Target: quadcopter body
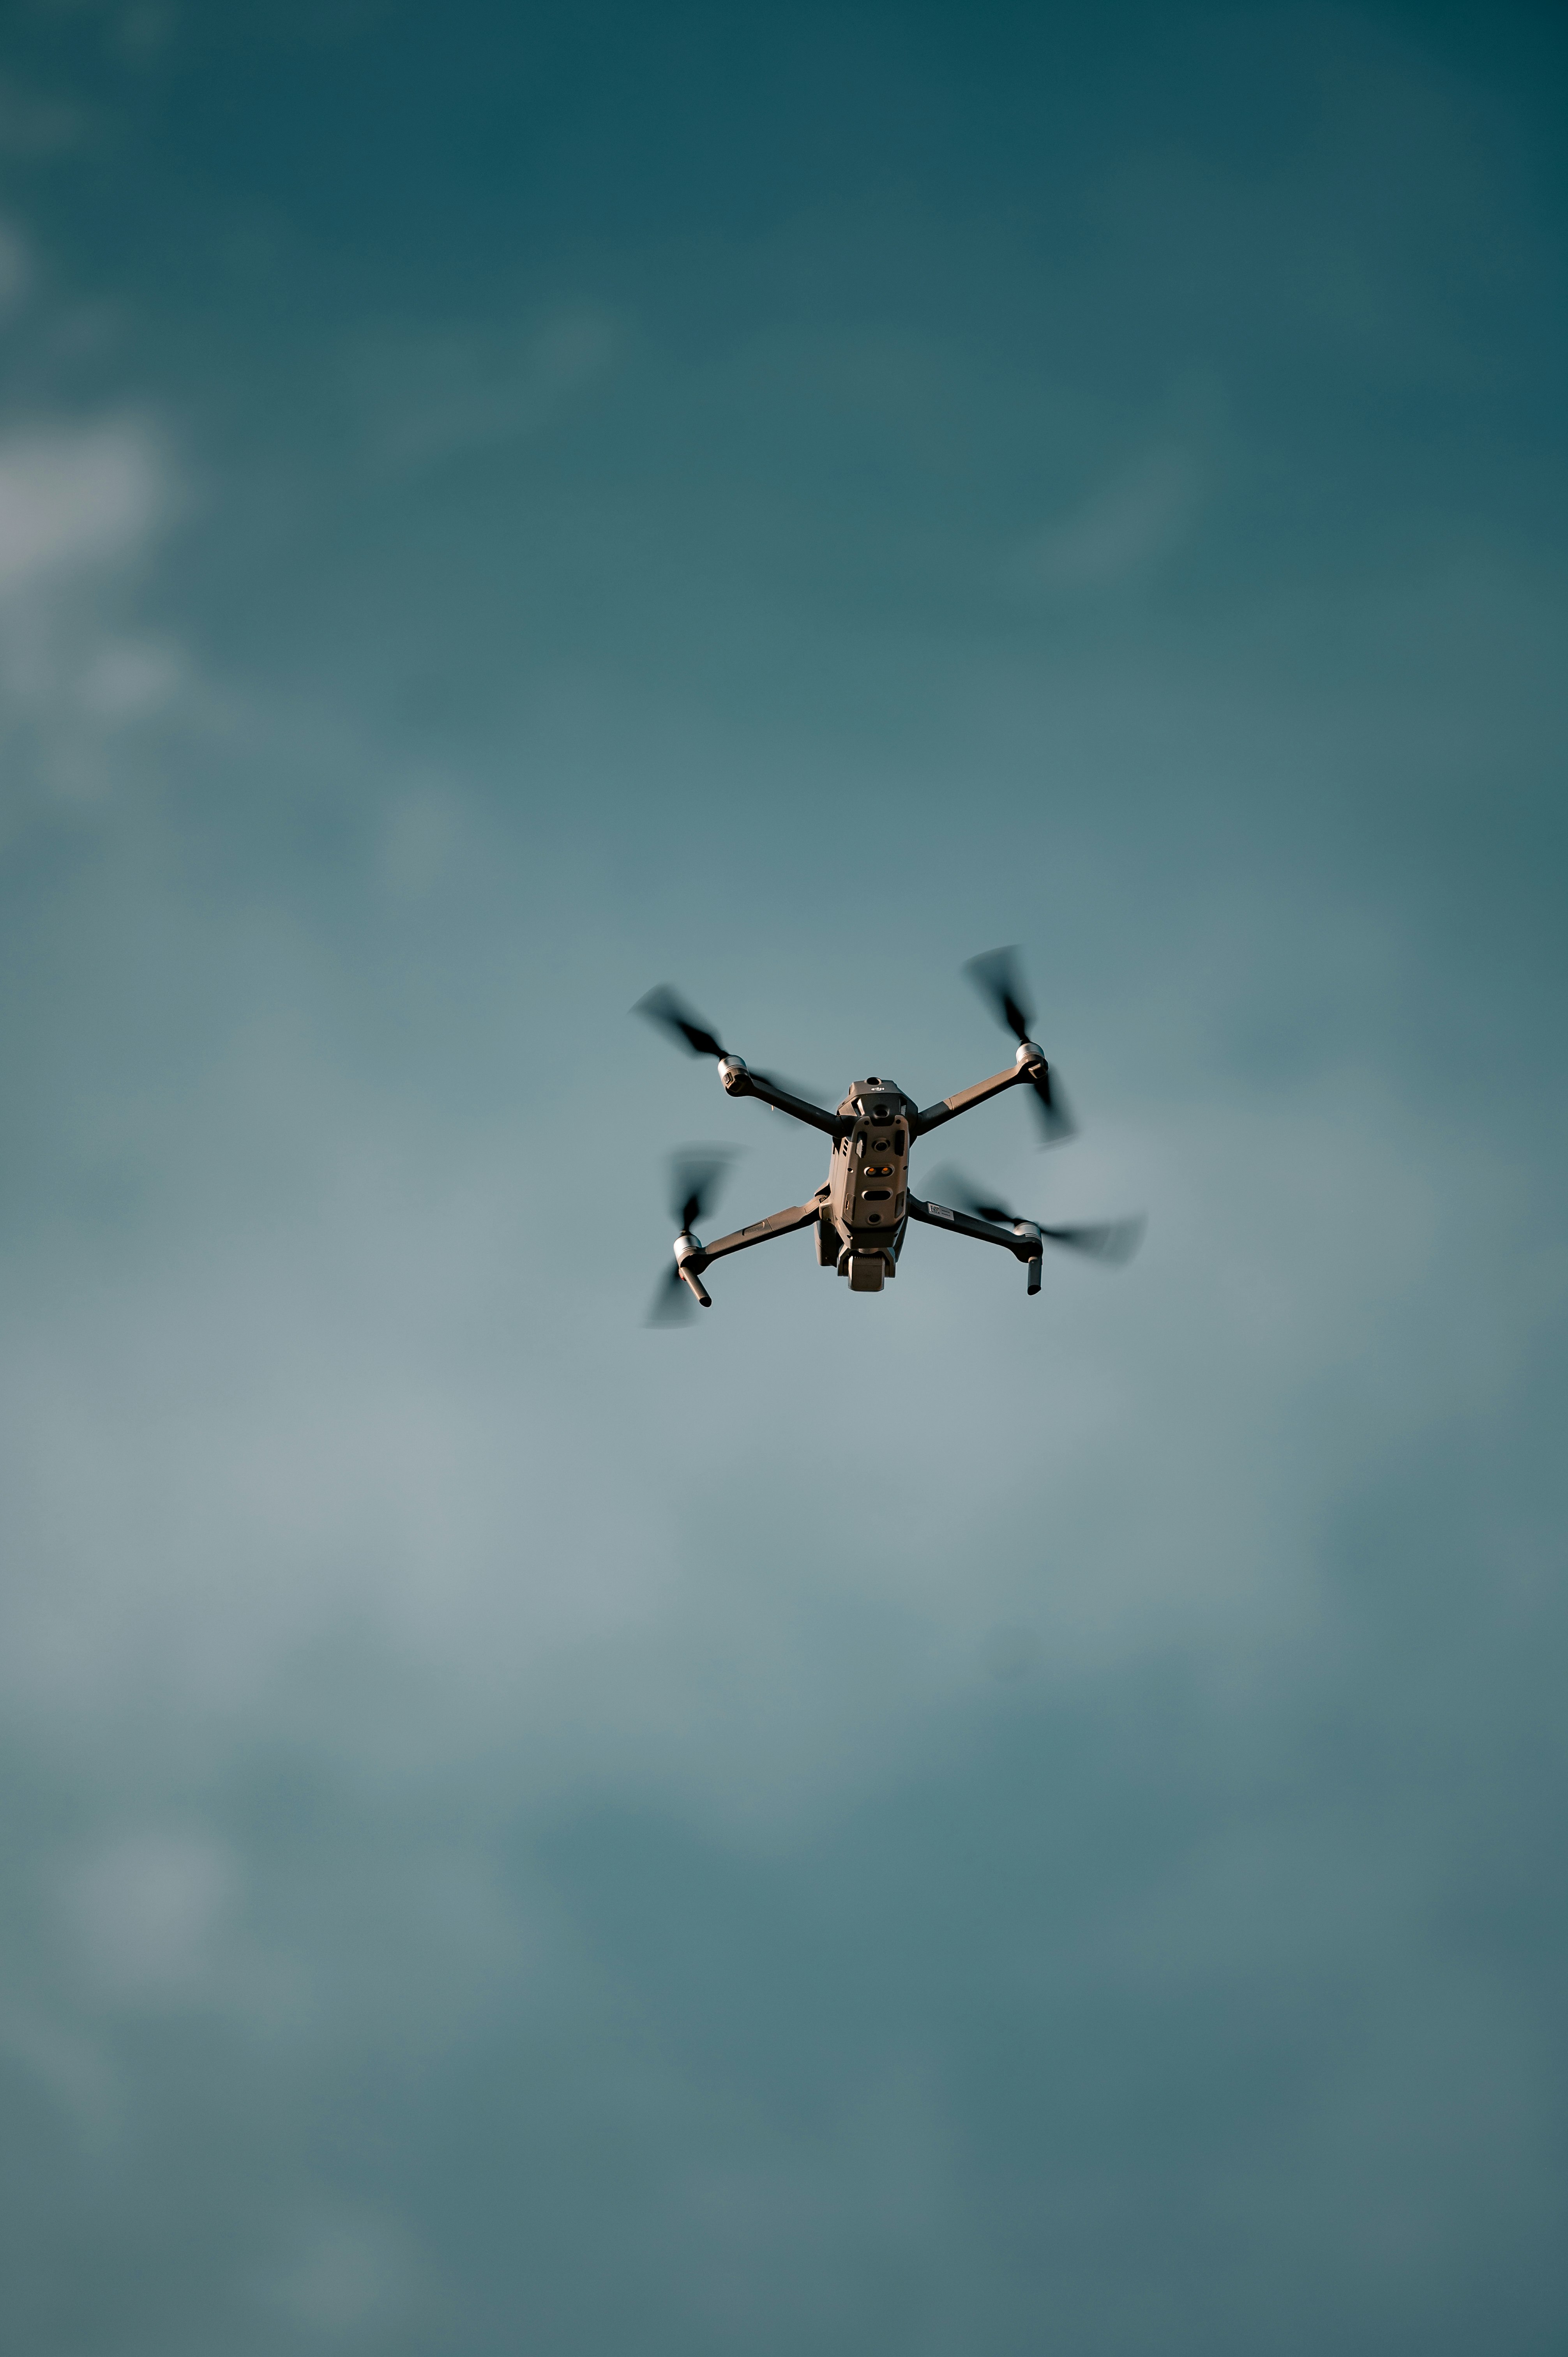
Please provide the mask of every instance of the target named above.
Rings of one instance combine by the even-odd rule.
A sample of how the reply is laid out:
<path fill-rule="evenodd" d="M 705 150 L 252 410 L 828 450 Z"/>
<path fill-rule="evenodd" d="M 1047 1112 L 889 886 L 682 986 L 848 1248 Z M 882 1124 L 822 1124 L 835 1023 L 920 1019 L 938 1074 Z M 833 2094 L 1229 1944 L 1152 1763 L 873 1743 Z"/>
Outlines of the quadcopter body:
<path fill-rule="evenodd" d="M 950 1205 L 920 1199 L 908 1187 L 908 1158 L 914 1143 L 963 1113 L 1013 1087 L 1029 1088 L 1048 1144 L 1072 1134 L 1073 1125 L 1043 1050 L 1034 1039 L 1013 952 L 998 950 L 971 962 L 967 970 L 1019 1043 L 1010 1067 L 923 1109 L 890 1080 L 875 1074 L 854 1083 L 837 1109 L 830 1112 L 727 1050 L 666 985 L 650 992 L 634 1009 L 670 1030 L 694 1054 L 712 1054 L 728 1096 L 753 1096 L 831 1137 L 832 1144 L 828 1182 L 812 1197 L 703 1245 L 694 1227 L 723 1168 L 723 1157 L 677 1159 L 674 1213 L 680 1222 L 671 1272 L 655 1304 L 656 1323 L 695 1303 L 712 1307 L 703 1274 L 721 1258 L 784 1235 L 813 1227 L 818 1265 L 835 1269 L 854 1292 L 879 1292 L 895 1275 L 911 1221 L 1002 1246 L 1025 1265 L 1030 1297 L 1040 1290 L 1044 1246 L 1047 1241 L 1112 1261 L 1128 1258 L 1141 1233 L 1141 1220 L 1069 1227 L 1051 1226 L 1016 1216 L 1001 1204 L 978 1202 L 956 1178 L 945 1189 L 960 1199 Z"/>

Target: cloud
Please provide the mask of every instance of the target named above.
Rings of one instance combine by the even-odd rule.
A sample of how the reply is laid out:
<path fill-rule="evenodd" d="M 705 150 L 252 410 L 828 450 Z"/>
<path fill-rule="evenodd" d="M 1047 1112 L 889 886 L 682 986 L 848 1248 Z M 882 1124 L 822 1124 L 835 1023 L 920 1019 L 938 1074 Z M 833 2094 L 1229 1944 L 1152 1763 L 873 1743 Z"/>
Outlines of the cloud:
<path fill-rule="evenodd" d="M 325 2216 L 302 2229 L 296 2252 L 276 2272 L 265 2287 L 269 2300 L 292 2325 L 303 2328 L 313 2341 L 357 2344 L 409 2324 L 411 2307 L 424 2305 L 422 2270 L 407 2229 L 388 2217 L 363 2212 Z"/>
<path fill-rule="evenodd" d="M 94 1992 L 130 2004 L 198 1997 L 213 1979 L 220 1938 L 232 1914 L 241 1884 L 238 1866 L 227 1846 L 207 1835 L 151 1829 L 120 1838 L 65 1873 L 61 1889 L 62 1911 L 83 1977 Z"/>
<path fill-rule="evenodd" d="M 371 456 L 381 466 L 412 472 L 459 453 L 491 448 L 541 431 L 577 395 L 606 374 L 618 358 L 625 338 L 619 322 L 600 306 L 587 304 L 564 307 L 529 328 L 473 328 L 384 334 L 363 339 L 349 361 L 348 373 L 353 404 L 365 423 Z"/>
<path fill-rule="evenodd" d="M 488 71 L 491 9 L 398 50 L 416 12 L 388 11 L 367 54 L 274 73 L 218 23 L 181 63 L 180 109 L 245 124 L 244 156 L 152 136 L 134 156 L 168 244 L 109 222 L 76 263 L 138 318 L 67 412 L 5 423 L 6 774 L 56 792 L 154 777 L 5 859 L 0 1153 L 0 1717 L 10 1803 L 0 1922 L 0 2108 L 7 2122 L 0 2338 L 21 2349 L 285 2357 L 322 2348 L 696 2352 L 1259 2352 L 1559 2345 L 1562 1906 L 1541 1872 L 1562 1815 L 1561 1351 L 1553 989 L 1538 989 L 1527 892 L 1549 893 L 1509 780 L 1557 776 L 1559 693 L 1540 403 L 1444 429 L 1442 490 L 1541 550 L 1493 601 L 1444 583 L 1431 530 L 1399 544 L 1411 597 L 1375 630 L 1361 531 L 1415 422 L 1347 394 L 1332 465 L 1301 473 L 1297 379 L 1255 382 L 1229 423 L 1185 403 L 1158 273 L 1086 247 L 1035 76 L 1026 130 L 951 76 L 911 116 L 931 209 L 854 255 L 854 210 L 823 183 L 805 268 L 762 260 L 769 188 L 711 185 L 659 103 L 640 148 L 585 104 L 553 111 L 571 203 L 536 203 L 548 159 L 510 112 L 552 70 L 533 30 L 515 84 Z M 658 1157 L 681 1135 L 746 1143 L 737 1222 L 821 1181 L 821 1142 L 721 1100 L 711 1071 L 631 1039 L 624 1007 L 670 973 L 749 1051 L 847 1077 L 870 1060 L 932 1098 L 1006 1055 L 955 974 L 961 953 L 1017 934 L 1084 1134 L 1047 1159 L 1012 1100 L 965 1122 L 959 1158 L 1003 1196 L 1061 1218 L 1147 1210 L 1145 1254 L 1123 1277 L 1058 1261 L 1034 1305 L 1011 1263 L 923 1232 L 884 1297 L 851 1303 L 800 1241 L 728 1264 L 715 1310 L 674 1342 L 636 1324 L 667 1246 Z M 826 71 L 810 43 L 780 121 L 814 182 L 831 151 L 896 184 L 897 82 Z M 1251 84 L 1165 70 L 1147 69 L 1240 206 L 1273 135 Z M 767 179 L 773 78 L 718 46 L 694 102 Z M 1092 91 L 1061 52 L 1063 103 L 1099 151 L 1148 132 L 1117 41 Z M 222 739 L 160 728 L 199 689 L 181 635 L 224 643 L 247 723 Z M 299 232 L 286 303 L 214 260 L 259 200 Z M 1265 531 L 1248 450 L 1348 533 L 1333 559 Z M 189 416 L 221 525 L 161 562 L 183 498 L 172 415 Z M 1116 608 L 1203 532 L 1204 611 Z M 1483 828 L 1508 905 L 1506 959 L 1474 927 Z M 1255 332 L 1251 280 L 1223 307 L 1217 383 Z M 358 475 L 318 394 L 347 350 Z M 525 266 L 541 290 L 600 279 L 625 312 L 516 295 Z M 639 319 L 639 382 L 616 382 L 621 316 Z M 1324 211 L 1318 165 L 1278 224 Z M 452 230 L 460 181 L 490 240 Z M 828 91 L 833 143 L 799 133 Z M 983 64 L 995 11 L 958 35 Z"/>
<path fill-rule="evenodd" d="M 141 554 L 167 518 L 171 502 L 168 468 L 155 437 L 140 424 L 122 421 L 85 428 L 47 427 L 12 433 L 0 442 L 0 598 L 14 597 L 18 591 L 118 565 Z"/>
<path fill-rule="evenodd" d="M 1176 445 L 1153 449 L 1133 461 L 1040 534 L 1022 553 L 1019 574 L 1026 585 L 1060 594 L 1101 592 L 1148 575 L 1189 535 L 1210 490 L 1208 470 L 1194 451 Z"/>
<path fill-rule="evenodd" d="M 133 619 L 136 590 L 154 553 L 180 508 L 180 488 L 164 439 L 143 416 L 124 416 L 87 425 L 47 423 L 15 428 L 0 437 L 0 680 L 7 705 L 6 750 L 11 824 L 38 794 L 91 796 L 111 781 L 114 745 L 125 731 L 174 707 L 189 681 L 186 657 L 166 633 L 149 633 Z"/>

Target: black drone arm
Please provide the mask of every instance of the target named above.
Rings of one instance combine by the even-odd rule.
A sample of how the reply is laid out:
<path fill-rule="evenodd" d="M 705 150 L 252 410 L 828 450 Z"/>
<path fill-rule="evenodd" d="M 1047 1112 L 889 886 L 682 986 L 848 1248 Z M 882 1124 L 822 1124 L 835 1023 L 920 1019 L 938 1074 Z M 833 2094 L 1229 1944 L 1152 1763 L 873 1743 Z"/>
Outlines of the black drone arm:
<path fill-rule="evenodd" d="M 808 1202 L 783 1210 L 700 1248 L 694 1255 L 689 1255 L 689 1264 L 699 1272 L 715 1260 L 800 1230 L 817 1221 L 830 1190 L 824 1189 Z"/>
<path fill-rule="evenodd" d="M 1026 1264 L 1039 1257 L 1039 1244 L 1035 1239 L 1022 1238 L 1013 1230 L 977 1219 L 962 1211 L 908 1196 L 908 1211 L 912 1220 L 1004 1247 Z"/>
<path fill-rule="evenodd" d="M 850 1133 L 853 1125 L 843 1117 L 815 1105 L 786 1091 L 769 1079 L 744 1068 L 723 1072 L 725 1092 L 735 1096 L 754 1095 L 771 1107 L 814 1128 L 837 1141 Z"/>
<path fill-rule="evenodd" d="M 910 1136 L 921 1136 L 961 1114 L 1015 1086 L 1033 1083 L 1035 1068 L 1015 1064 L 918 1113 L 910 1123 Z"/>

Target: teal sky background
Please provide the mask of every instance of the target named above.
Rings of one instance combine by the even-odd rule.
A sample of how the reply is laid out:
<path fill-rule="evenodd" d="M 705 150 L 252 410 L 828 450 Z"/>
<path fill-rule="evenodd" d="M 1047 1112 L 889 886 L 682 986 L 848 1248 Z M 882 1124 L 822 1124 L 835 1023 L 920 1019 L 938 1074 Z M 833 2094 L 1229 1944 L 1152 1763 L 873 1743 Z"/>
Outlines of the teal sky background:
<path fill-rule="evenodd" d="M 36 0 L 0 16 L 0 2333 L 24 2357 L 1552 2357 L 1568 2336 L 1568 1746 L 1564 1739 L 1564 755 L 1568 746 L 1568 47 L 1558 11 L 1521 7 L 257 5 L 242 11 Z M 821 1140 L 723 1092 L 626 1011 L 669 979 L 746 1055 L 832 1092 L 875 1070 L 928 1103 L 1008 1055 L 959 966 L 1016 941 L 1083 1134 L 1048 1155 L 1008 1097 L 925 1149 L 1043 1217 L 1149 1214 L 1130 1270 L 1053 1263 L 1037 1302 L 1004 1256 L 920 1230 L 883 1296 L 850 1298 L 797 1237 L 719 1268 L 712 1313 L 677 1333 L 640 1324 L 670 1250 L 664 1157 L 698 1139 L 741 1148 L 714 1229 L 798 1201 L 826 1176 Z"/>

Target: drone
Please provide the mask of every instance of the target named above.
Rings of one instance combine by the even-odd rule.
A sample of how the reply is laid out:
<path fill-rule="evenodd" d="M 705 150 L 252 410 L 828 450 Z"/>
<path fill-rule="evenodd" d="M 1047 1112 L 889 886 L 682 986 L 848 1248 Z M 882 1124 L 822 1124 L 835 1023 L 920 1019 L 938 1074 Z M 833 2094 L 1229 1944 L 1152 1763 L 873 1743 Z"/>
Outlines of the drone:
<path fill-rule="evenodd" d="M 667 985 L 650 991 L 631 1010 L 664 1028 L 693 1055 L 714 1057 L 726 1095 L 755 1098 L 832 1139 L 829 1182 L 807 1201 L 784 1209 L 704 1245 L 694 1230 L 711 1202 L 730 1158 L 722 1151 L 693 1151 L 675 1158 L 671 1213 L 679 1222 L 672 1267 L 656 1295 L 650 1323 L 665 1323 L 713 1306 L 703 1275 L 719 1259 L 811 1227 L 819 1266 L 835 1269 L 854 1293 L 877 1293 L 896 1275 L 910 1221 L 1001 1246 L 1026 1266 L 1028 1297 L 1040 1292 L 1044 1245 L 1049 1243 L 1113 1265 L 1129 1260 L 1142 1237 L 1142 1218 L 1059 1227 L 1021 1217 L 998 1201 L 979 1200 L 957 1174 L 938 1174 L 951 1204 L 919 1199 L 908 1189 L 908 1159 L 914 1142 L 1010 1088 L 1028 1088 L 1046 1145 L 1072 1135 L 1075 1125 L 1051 1067 L 1032 1036 L 1033 1022 L 1015 951 L 1001 948 L 968 961 L 965 971 L 1018 1044 L 1011 1066 L 922 1110 L 885 1076 L 855 1081 L 833 1112 L 732 1053 Z"/>

